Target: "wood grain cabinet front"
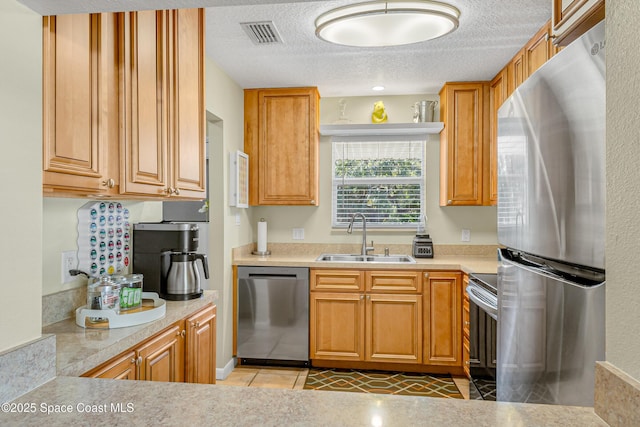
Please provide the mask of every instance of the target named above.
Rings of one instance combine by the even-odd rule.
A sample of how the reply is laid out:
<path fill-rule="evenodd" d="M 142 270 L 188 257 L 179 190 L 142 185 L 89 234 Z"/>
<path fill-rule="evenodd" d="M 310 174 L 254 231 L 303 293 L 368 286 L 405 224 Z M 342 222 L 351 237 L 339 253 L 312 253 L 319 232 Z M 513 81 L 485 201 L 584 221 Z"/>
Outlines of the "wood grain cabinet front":
<path fill-rule="evenodd" d="M 310 347 L 311 359 L 320 360 L 399 363 L 416 364 L 422 363 L 422 316 L 421 277 L 418 272 L 404 271 L 324 270 L 311 269 L 310 274 L 311 289 L 310 302 Z"/>
<path fill-rule="evenodd" d="M 461 274 L 457 272 L 430 272 L 425 274 L 424 280 L 425 284 L 424 296 L 425 314 L 425 333 L 424 344 L 425 364 L 447 366 L 462 366 L 462 303 Z"/>
<path fill-rule="evenodd" d="M 114 13 L 49 16 L 43 17 L 43 195 L 75 194 L 108 195 L 118 194 L 119 179 L 118 158 L 120 137 L 118 116 L 119 102 L 119 80 L 117 64 L 118 58 L 118 22 Z"/>
<path fill-rule="evenodd" d="M 552 0 L 552 15 L 553 43 L 559 46 L 566 46 L 605 18 L 605 0 Z"/>
<path fill-rule="evenodd" d="M 124 199 L 204 199 L 206 195 L 206 181 L 204 36 L 205 32 L 204 9 L 190 9 L 51 16 L 43 19 L 43 194 L 51 196 L 117 196 Z"/>
<path fill-rule="evenodd" d="M 489 96 L 488 89 L 488 82 L 458 82 L 454 83 L 446 83 L 440 92 L 440 116 L 444 123 L 444 128 L 440 135 L 440 206 L 472 206 L 489 204 L 488 197 L 483 186 L 486 179 L 485 160 L 488 155 L 489 144 L 488 111 Z"/>
<path fill-rule="evenodd" d="M 119 355 L 82 375 L 83 377 L 145 380 L 152 381 L 202 383 L 215 384 L 216 355 L 215 342 L 216 332 L 216 306 L 211 304 L 206 306 L 187 318 L 179 320 L 160 332 Z"/>
<path fill-rule="evenodd" d="M 306 88 L 254 89 L 245 89 L 245 139 L 244 148 L 249 157 L 249 201 L 251 205 L 289 205 L 318 206 L 319 202 L 318 184 L 319 178 L 319 94 L 316 87 Z"/>

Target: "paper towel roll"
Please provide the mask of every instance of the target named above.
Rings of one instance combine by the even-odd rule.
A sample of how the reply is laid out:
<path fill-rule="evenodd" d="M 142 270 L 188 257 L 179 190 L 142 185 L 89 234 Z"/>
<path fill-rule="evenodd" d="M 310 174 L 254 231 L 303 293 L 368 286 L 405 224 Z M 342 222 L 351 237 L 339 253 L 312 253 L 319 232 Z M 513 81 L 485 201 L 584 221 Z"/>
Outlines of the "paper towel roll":
<path fill-rule="evenodd" d="M 263 253 L 267 251 L 267 222 L 262 218 L 258 223 L 257 247 L 257 251 Z"/>

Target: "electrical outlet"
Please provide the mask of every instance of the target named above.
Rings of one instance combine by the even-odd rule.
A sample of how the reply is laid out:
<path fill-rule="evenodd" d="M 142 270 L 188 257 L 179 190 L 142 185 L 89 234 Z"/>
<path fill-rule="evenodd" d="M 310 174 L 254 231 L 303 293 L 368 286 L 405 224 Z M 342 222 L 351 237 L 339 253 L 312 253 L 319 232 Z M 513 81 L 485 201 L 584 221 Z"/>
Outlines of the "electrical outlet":
<path fill-rule="evenodd" d="M 236 214 L 235 215 L 235 223 L 237 226 L 241 225 L 241 217 L 239 213 L 238 213 Z"/>
<path fill-rule="evenodd" d="M 470 230 L 468 229 L 462 229 L 461 237 L 461 241 L 465 242 L 469 242 L 470 240 Z"/>
<path fill-rule="evenodd" d="M 74 277 L 70 275 L 69 270 L 75 269 L 77 267 L 76 252 L 74 251 L 63 251 L 61 255 L 61 281 L 63 284 L 73 281 Z"/>
<path fill-rule="evenodd" d="M 295 240 L 304 240 L 304 228 L 293 228 L 292 231 L 292 239 Z"/>

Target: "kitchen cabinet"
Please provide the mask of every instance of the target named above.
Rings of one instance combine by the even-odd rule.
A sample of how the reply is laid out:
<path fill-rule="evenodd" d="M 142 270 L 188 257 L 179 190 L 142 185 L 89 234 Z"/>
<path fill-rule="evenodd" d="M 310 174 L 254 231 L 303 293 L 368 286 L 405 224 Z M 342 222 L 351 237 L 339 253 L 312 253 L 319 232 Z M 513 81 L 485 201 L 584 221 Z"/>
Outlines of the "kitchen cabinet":
<path fill-rule="evenodd" d="M 173 382 L 184 382 L 184 347 L 184 321 L 180 321 L 169 327 L 146 342 L 136 349 L 139 361 L 138 380 Z"/>
<path fill-rule="evenodd" d="M 186 199 L 201 199 L 205 197 L 205 164 L 204 57 L 204 9 L 185 9 L 181 10 L 147 11 L 129 12 L 124 14 L 124 130 L 125 134 L 123 144 L 121 193 L 125 194 Z"/>
<path fill-rule="evenodd" d="M 507 65 L 507 97 L 510 96 L 519 85 L 522 84 L 525 79 L 525 75 L 524 54 L 524 48 L 517 53 Z"/>
<path fill-rule="evenodd" d="M 462 366 L 462 315 L 461 311 L 462 303 L 461 274 L 457 272 L 429 272 L 424 274 L 424 305 L 425 309 L 424 332 L 424 346 L 425 364 L 448 366 Z"/>
<path fill-rule="evenodd" d="M 461 82 L 457 83 L 446 83 L 440 92 L 440 116 L 444 123 L 444 129 L 440 135 L 440 206 L 476 206 L 489 204 L 489 195 L 484 187 L 488 172 L 488 168 L 485 164 L 489 149 L 489 129 L 488 122 L 489 88 L 488 82 Z"/>
<path fill-rule="evenodd" d="M 210 384 L 214 384 L 216 379 L 215 347 L 216 347 L 216 306 L 209 306 L 186 320 L 186 376 L 187 382 L 193 383 Z"/>
<path fill-rule="evenodd" d="M 215 383 L 215 347 L 216 305 L 209 305 L 186 318 L 179 320 L 155 335 L 97 367 L 82 375 L 84 377 L 141 380 L 154 381 L 206 383 L 211 384 Z"/>
<path fill-rule="evenodd" d="M 118 57 L 118 22 L 114 13 L 49 16 L 43 18 L 43 195 L 78 194 L 105 195 L 117 194 L 119 185 L 118 160 L 120 131 L 118 118 L 119 100 L 119 78 L 117 65 Z"/>
<path fill-rule="evenodd" d="M 469 283 L 469 276 L 465 273 L 462 277 L 463 308 L 463 354 L 462 358 L 464 374 L 471 380 L 470 369 L 470 321 L 469 298 L 466 289 Z"/>
<path fill-rule="evenodd" d="M 116 196 L 123 199 L 201 199 L 206 198 L 204 80 L 204 9 L 171 10 L 44 17 L 43 25 L 43 128 L 43 195 L 80 197 Z"/>
<path fill-rule="evenodd" d="M 249 158 L 249 205 L 295 205 L 318 206 L 319 200 L 318 185 L 319 175 L 319 94 L 316 87 L 301 88 L 263 89 L 245 89 L 245 138 L 244 149 Z"/>
<path fill-rule="evenodd" d="M 413 271 L 372 271 L 311 269 L 310 274 L 310 359 L 350 361 L 401 363 L 418 364 L 422 363 L 422 286 L 420 273 Z"/>
<path fill-rule="evenodd" d="M 551 25 L 549 20 L 528 42 L 524 48 L 525 73 L 524 77 L 525 79 L 532 75 L 535 71 L 554 55 L 556 50 L 555 46 L 551 43 Z"/>
<path fill-rule="evenodd" d="M 605 18 L 605 0 L 552 0 L 552 31 L 553 43 L 558 46 L 566 46 Z"/>
<path fill-rule="evenodd" d="M 498 173 L 498 168 L 497 164 L 498 158 L 497 149 L 498 127 L 498 110 L 507 98 L 508 74 L 508 67 L 504 67 L 494 78 L 491 82 L 489 88 L 490 99 L 489 114 L 489 123 L 490 131 L 488 165 L 489 170 L 487 183 L 489 188 L 485 189 L 489 195 L 489 204 L 493 205 L 497 205 L 498 197 L 498 184 L 497 179 Z"/>

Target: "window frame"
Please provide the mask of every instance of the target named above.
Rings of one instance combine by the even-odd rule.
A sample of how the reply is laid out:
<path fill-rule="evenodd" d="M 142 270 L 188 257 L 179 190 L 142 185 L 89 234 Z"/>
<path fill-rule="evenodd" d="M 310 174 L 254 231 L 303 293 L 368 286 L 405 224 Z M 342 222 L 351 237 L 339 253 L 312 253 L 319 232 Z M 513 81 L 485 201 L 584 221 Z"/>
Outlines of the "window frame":
<path fill-rule="evenodd" d="M 419 212 L 416 217 L 415 221 L 403 223 L 387 223 L 373 222 L 367 216 L 367 228 L 381 230 L 385 229 L 402 230 L 414 230 L 419 223 L 426 209 L 426 148 L 427 138 L 414 135 L 375 135 L 371 136 L 332 136 L 331 143 L 331 226 L 335 229 L 344 229 L 348 227 L 348 222 L 337 222 L 338 200 L 338 186 L 344 185 L 391 184 L 419 184 Z M 421 176 L 415 177 L 359 177 L 355 178 L 335 177 L 336 166 L 335 149 L 335 143 L 359 143 L 357 142 L 382 143 L 390 142 L 407 143 L 419 143 L 421 147 Z"/>

